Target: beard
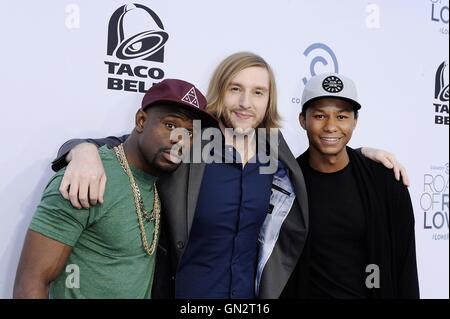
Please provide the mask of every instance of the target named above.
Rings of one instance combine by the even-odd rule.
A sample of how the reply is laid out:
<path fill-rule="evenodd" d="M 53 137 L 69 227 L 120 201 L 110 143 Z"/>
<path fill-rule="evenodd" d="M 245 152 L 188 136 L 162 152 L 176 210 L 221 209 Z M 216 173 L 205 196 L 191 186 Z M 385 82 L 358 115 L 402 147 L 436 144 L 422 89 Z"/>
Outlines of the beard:
<path fill-rule="evenodd" d="M 252 116 L 253 122 L 251 123 L 247 123 L 251 125 L 246 125 L 243 127 L 231 119 L 231 115 L 233 111 L 240 111 L 240 109 L 232 109 L 234 110 L 224 111 L 220 119 L 226 128 L 233 128 L 236 133 L 239 134 L 247 134 L 252 130 L 258 128 L 259 126 L 263 121 L 263 119 L 262 119 L 258 121 L 256 114 L 252 111 L 246 111 L 244 112 Z"/>
<path fill-rule="evenodd" d="M 144 160 L 148 166 L 151 170 L 153 175 L 157 176 L 161 173 L 169 173 L 175 170 L 179 165 L 174 163 L 167 163 L 162 154 L 169 151 L 172 149 L 165 147 L 161 147 L 154 153 L 147 150 L 139 144 L 139 149 Z"/>

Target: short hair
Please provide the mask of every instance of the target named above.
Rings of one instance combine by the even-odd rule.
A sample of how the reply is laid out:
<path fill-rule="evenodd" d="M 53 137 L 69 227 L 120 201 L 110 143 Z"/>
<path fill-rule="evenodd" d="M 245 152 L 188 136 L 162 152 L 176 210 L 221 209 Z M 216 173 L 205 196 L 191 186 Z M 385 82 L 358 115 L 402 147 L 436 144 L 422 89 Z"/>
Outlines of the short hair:
<path fill-rule="evenodd" d="M 206 109 L 210 113 L 219 119 L 222 117 L 224 107 L 224 103 L 223 103 L 226 90 L 230 84 L 232 79 L 241 71 L 247 68 L 254 67 L 261 67 L 266 69 L 269 74 L 269 99 L 266 113 L 259 127 L 270 128 L 279 128 L 281 118 L 278 112 L 277 105 L 277 99 L 276 84 L 274 74 L 269 64 L 260 56 L 250 52 L 240 52 L 229 56 L 221 62 L 215 70 L 210 81 L 207 96 L 208 103 Z"/>

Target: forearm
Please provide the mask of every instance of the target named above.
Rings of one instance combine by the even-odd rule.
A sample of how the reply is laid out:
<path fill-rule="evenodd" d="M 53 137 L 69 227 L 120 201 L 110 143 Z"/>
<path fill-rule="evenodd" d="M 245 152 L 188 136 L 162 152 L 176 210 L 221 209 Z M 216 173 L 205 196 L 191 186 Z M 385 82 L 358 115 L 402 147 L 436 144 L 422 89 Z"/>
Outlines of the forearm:
<path fill-rule="evenodd" d="M 14 287 L 13 294 L 13 299 L 49 299 L 49 282 L 38 278 L 33 278 L 30 276 L 23 276 L 18 278 L 17 279 Z"/>
<path fill-rule="evenodd" d="M 57 158 L 52 161 L 52 166 L 51 166 L 54 171 L 57 171 L 61 169 L 66 166 L 70 160 L 68 157 L 71 150 L 80 144 L 85 143 L 89 143 L 89 139 L 71 139 L 63 144 L 58 151 Z"/>
<path fill-rule="evenodd" d="M 85 143 L 90 143 L 96 146 L 96 147 L 100 147 L 104 145 L 116 146 L 125 141 L 128 135 L 124 135 L 120 137 L 110 136 L 105 138 L 97 139 L 85 138 L 87 139 L 72 139 L 66 142 L 62 145 L 58 151 L 57 158 L 52 161 L 52 170 L 57 171 L 66 166 L 70 160 L 70 151 L 74 148 L 80 144 Z"/>

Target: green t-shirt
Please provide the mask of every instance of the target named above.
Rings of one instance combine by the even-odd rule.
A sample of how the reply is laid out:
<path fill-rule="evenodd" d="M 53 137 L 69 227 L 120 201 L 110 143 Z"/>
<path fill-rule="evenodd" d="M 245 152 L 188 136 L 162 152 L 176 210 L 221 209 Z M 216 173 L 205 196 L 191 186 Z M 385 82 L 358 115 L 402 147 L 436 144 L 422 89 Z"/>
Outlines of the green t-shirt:
<path fill-rule="evenodd" d="M 63 270 L 56 280 L 50 285 L 50 298 L 150 298 L 155 264 L 155 254 L 149 256 L 143 248 L 133 195 L 128 177 L 120 165 L 113 150 L 105 146 L 99 149 L 107 178 L 107 182 L 103 204 L 99 204 L 88 209 L 80 210 L 73 208 L 70 203 L 61 196 L 58 189 L 65 170 L 60 171 L 51 179 L 44 192 L 42 199 L 32 220 L 30 229 L 52 239 L 73 247 L 72 251 Z M 153 186 L 156 178 L 131 166 L 133 174 L 138 185 L 144 202 L 144 207 L 151 213 L 153 206 Z M 154 229 L 154 221 L 144 221 L 148 244 L 152 244 Z"/>

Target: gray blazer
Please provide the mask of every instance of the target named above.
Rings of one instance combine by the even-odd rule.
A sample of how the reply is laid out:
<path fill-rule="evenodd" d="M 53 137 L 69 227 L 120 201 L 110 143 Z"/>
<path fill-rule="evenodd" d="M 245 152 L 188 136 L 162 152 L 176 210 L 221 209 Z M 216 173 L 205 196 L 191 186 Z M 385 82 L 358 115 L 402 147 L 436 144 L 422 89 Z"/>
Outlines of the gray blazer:
<path fill-rule="evenodd" d="M 164 292 L 161 296 L 159 290 L 173 290 L 167 288 L 160 288 L 167 285 L 157 282 L 162 278 L 174 280 L 177 267 L 184 252 L 189 236 L 196 208 L 199 193 L 206 164 L 201 163 L 197 164 L 182 164 L 176 171 L 166 178 L 159 180 L 159 190 L 164 218 L 164 227 L 163 231 L 167 237 L 161 240 L 160 255 L 168 255 L 172 265 L 170 275 L 158 276 L 161 272 L 167 271 L 168 265 L 160 262 L 161 258 L 157 262 L 157 268 L 155 276 L 154 297 L 172 295 L 173 291 L 168 295 Z M 280 132 L 279 133 L 279 148 L 278 153 L 279 159 L 288 168 L 290 179 L 295 191 L 296 199 L 280 230 L 277 242 L 263 270 L 258 298 L 279 298 L 303 250 L 306 239 L 308 227 L 308 203 L 305 183 L 303 175 L 299 166 Z M 161 271 L 160 266 L 166 268 Z"/>

